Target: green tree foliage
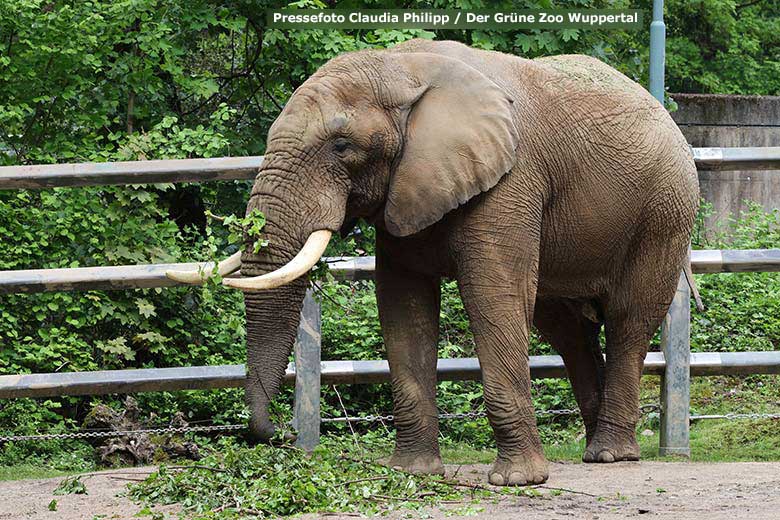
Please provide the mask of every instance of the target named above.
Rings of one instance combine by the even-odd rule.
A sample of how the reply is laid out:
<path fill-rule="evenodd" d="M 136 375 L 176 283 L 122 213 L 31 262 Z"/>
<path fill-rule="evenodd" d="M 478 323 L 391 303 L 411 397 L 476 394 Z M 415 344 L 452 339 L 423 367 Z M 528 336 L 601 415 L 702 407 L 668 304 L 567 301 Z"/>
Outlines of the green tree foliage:
<path fill-rule="evenodd" d="M 259 0 L 208 1 L 154 0 L 84 1 L 5 0 L 0 6 L 0 159 L 4 163 L 151 158 L 158 156 L 200 156 L 228 152 L 234 155 L 261 152 L 267 128 L 290 93 L 324 62 L 342 52 L 371 47 L 385 47 L 414 36 L 456 39 L 477 47 L 531 57 L 576 51 L 604 59 L 638 81 L 645 82 L 649 31 L 528 30 L 524 31 L 279 31 L 265 28 L 264 9 L 280 4 Z M 668 81 L 671 91 L 773 94 L 779 93 L 780 6 L 774 1 L 677 0 L 667 1 L 668 53 Z M 640 7 L 649 15 L 650 1 L 600 0 L 489 2 L 482 0 L 446 0 L 391 2 L 364 0 L 337 3 L 340 7 L 533 8 L 570 7 Z M 299 0 L 289 5 L 300 7 L 330 7 L 337 2 Z M 231 120 L 215 143 L 215 120 Z M 158 127 L 166 136 L 143 136 Z"/>
<path fill-rule="evenodd" d="M 670 92 L 686 92 L 776 95 L 780 94 L 780 4 L 775 0 L 676 0 L 667 2 L 668 16 L 667 67 Z"/>

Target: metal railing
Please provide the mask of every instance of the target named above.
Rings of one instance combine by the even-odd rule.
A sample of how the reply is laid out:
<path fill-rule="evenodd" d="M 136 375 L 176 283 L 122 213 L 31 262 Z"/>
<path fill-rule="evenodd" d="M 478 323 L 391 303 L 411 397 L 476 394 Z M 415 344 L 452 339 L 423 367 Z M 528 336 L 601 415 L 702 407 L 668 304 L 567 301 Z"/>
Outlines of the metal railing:
<path fill-rule="evenodd" d="M 0 375 L 0 399 L 28 397 L 45 397 L 134 393 L 156 391 L 195 390 L 243 387 L 247 371 L 243 365 L 230 365 L 94 371 L 90 372 L 62 372 L 43 374 Z M 691 353 L 690 358 L 690 376 L 763 374 L 780 374 L 780 350 L 767 352 Z M 386 383 L 390 381 L 390 372 L 387 360 L 341 360 L 337 361 L 322 361 L 320 365 L 320 381 L 321 385 Z M 446 358 L 438 360 L 437 375 L 440 381 L 480 380 L 481 375 L 478 358 Z M 563 378 L 568 377 L 561 357 L 556 355 L 530 356 L 530 370 L 532 379 Z M 662 376 L 665 372 L 666 362 L 663 353 L 650 351 L 645 358 L 644 375 Z M 298 373 L 295 364 L 289 364 L 284 379 L 284 385 L 295 385 Z M 307 300 L 306 305 L 313 309 L 312 315 L 317 313 L 317 300 Z"/>
<path fill-rule="evenodd" d="M 750 374 L 780 374 L 780 352 L 714 353 L 690 353 L 687 286 L 681 286 L 665 321 L 662 343 L 664 353 L 649 353 L 645 361 L 645 374 L 662 375 L 661 452 L 684 454 L 689 452 L 687 433 L 689 418 L 689 375 Z M 252 179 L 263 157 L 234 158 L 116 163 L 0 167 L 0 189 L 30 189 L 120 184 Z M 167 368 L 0 376 L 0 398 L 39 397 L 238 387 L 244 384 L 245 370 L 243 365 Z M 320 424 L 319 401 L 322 384 L 364 384 L 390 381 L 387 361 L 320 361 L 320 306 L 312 294 L 308 292 L 301 318 L 309 322 L 300 328 L 295 347 L 295 364 L 289 367 L 284 382 L 295 384 L 294 424 L 299 433 L 298 444 L 306 449 L 318 443 Z M 205 264 L 192 263 L 4 271 L 0 271 L 0 293 L 24 293 L 48 291 L 115 290 L 177 286 L 163 274 L 170 269 L 194 268 Z M 691 261 L 695 273 L 780 271 L 780 250 L 712 250 L 693 251 Z M 693 150 L 698 168 L 712 170 L 734 170 L 780 168 L 780 148 L 698 148 Z M 338 280 L 373 279 L 374 261 L 372 257 L 328 259 L 331 271 Z M 439 359 L 437 373 L 439 380 L 480 380 L 478 359 Z M 532 378 L 565 378 L 565 369 L 560 356 L 531 356 Z"/>
<path fill-rule="evenodd" d="M 0 189 L 41 189 L 45 188 L 107 185 L 168 183 L 240 180 L 252 180 L 263 161 L 262 156 L 198 159 L 134 161 L 128 162 L 84 163 L 41 165 L 9 166 L 0 167 Z M 741 148 L 693 148 L 694 161 L 699 169 L 724 171 L 729 170 L 749 170 L 776 167 L 780 158 L 780 147 Z"/>
<path fill-rule="evenodd" d="M 208 263 L 175 263 L 171 264 L 156 264 L 27 270 L 0 271 L 0 293 L 24 293 L 62 291 L 110 290 L 166 287 L 184 285 L 169 279 L 164 275 L 167 270 L 202 270 L 208 273 L 213 266 Z M 692 252 L 691 262 L 694 273 L 742 272 L 780 272 L 780 250 L 697 250 Z M 335 279 L 342 281 L 349 281 L 373 279 L 375 264 L 374 257 L 339 257 L 325 259 Z M 240 276 L 239 272 L 230 276 Z"/>

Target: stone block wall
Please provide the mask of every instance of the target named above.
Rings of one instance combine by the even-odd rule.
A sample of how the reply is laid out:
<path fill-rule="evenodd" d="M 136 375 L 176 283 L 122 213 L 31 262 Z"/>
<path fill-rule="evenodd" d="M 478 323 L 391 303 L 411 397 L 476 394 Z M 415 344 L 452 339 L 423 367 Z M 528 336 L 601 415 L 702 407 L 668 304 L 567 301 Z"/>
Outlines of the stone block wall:
<path fill-rule="evenodd" d="M 688 94 L 670 94 L 680 108 L 671 114 L 692 147 L 747 147 L 780 146 L 780 97 Z M 745 198 L 758 202 L 768 211 L 780 207 L 780 170 L 769 171 L 699 172 L 700 187 L 703 198 L 713 204 L 713 212 L 707 223 L 710 229 L 716 227 L 718 222 L 725 220 L 729 214 L 737 214 L 745 208 Z"/>

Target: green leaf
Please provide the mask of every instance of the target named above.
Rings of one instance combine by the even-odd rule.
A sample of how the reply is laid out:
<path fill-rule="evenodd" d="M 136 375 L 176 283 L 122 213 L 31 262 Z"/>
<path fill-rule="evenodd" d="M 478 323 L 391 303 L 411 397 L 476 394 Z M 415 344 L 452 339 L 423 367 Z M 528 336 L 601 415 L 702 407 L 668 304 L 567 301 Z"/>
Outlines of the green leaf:
<path fill-rule="evenodd" d="M 156 308 L 152 303 L 145 299 L 136 299 L 135 302 L 137 307 L 140 314 L 146 318 L 148 318 L 156 315 Z"/>
<path fill-rule="evenodd" d="M 135 358 L 135 353 L 127 344 L 125 337 L 119 337 L 109 340 L 96 342 L 95 346 L 104 353 L 116 355 L 116 356 L 127 360 L 131 360 Z"/>
<path fill-rule="evenodd" d="M 88 494 L 86 486 L 81 480 L 81 476 L 77 476 L 75 477 L 69 477 L 61 481 L 57 488 L 53 492 L 54 495 L 83 494 Z M 56 500 L 55 503 L 56 508 Z"/>

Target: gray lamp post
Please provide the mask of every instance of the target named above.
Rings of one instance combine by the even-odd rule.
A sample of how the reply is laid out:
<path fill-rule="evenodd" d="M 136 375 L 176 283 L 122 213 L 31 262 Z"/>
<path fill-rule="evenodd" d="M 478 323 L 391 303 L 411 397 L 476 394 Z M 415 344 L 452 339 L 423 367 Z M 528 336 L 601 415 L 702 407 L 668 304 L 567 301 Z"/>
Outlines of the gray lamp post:
<path fill-rule="evenodd" d="M 650 56 L 649 79 L 649 92 L 663 104 L 664 98 L 665 49 L 665 25 L 663 19 L 663 0 L 653 0 L 652 20 L 650 28 Z"/>

